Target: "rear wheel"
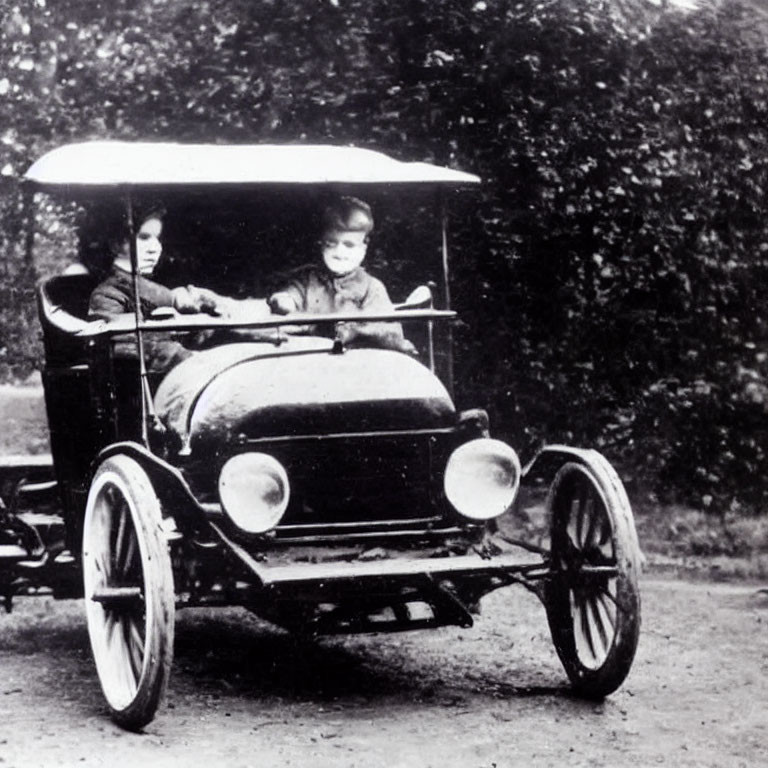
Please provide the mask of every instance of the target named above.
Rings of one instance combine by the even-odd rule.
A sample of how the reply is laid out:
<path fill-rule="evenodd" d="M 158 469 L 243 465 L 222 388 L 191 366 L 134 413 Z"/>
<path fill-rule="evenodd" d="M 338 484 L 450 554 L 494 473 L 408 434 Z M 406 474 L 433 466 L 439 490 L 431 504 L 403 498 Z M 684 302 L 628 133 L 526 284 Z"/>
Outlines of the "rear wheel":
<path fill-rule="evenodd" d="M 101 685 L 114 721 L 127 729 L 138 730 L 153 719 L 164 695 L 172 663 L 175 608 L 174 588 L 169 551 L 161 527 L 161 507 L 148 476 L 136 461 L 126 456 L 118 455 L 105 460 L 96 473 L 87 499 L 83 540 L 83 567 L 87 620 L 91 644 Z"/>
<path fill-rule="evenodd" d="M 630 509 L 619 480 L 608 464 L 602 460 L 593 466 L 577 463 L 566 463 L 558 472 L 550 489 L 548 503 L 551 516 L 551 573 L 544 592 L 547 615 L 555 647 L 576 693 L 589 698 L 601 698 L 617 690 L 628 674 L 636 651 L 640 625 L 640 599 L 637 581 L 639 553 Z"/>

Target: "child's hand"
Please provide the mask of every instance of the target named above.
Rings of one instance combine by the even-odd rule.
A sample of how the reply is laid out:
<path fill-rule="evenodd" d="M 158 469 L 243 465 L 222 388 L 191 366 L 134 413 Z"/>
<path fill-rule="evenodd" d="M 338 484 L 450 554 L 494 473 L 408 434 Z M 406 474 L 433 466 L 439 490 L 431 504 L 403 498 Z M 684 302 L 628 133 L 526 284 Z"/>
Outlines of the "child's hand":
<path fill-rule="evenodd" d="M 222 296 L 208 289 L 189 286 L 190 290 L 196 292 L 197 302 L 199 307 L 198 311 L 206 312 L 213 315 L 224 315 L 228 314 L 234 302 L 234 300 Z"/>
<path fill-rule="evenodd" d="M 274 314 L 285 315 L 296 311 L 297 307 L 292 297 L 285 293 L 279 293 L 279 292 L 272 295 L 268 301 L 270 308 Z"/>
<path fill-rule="evenodd" d="M 206 312 L 213 315 L 222 315 L 227 313 L 233 300 L 221 296 L 211 290 L 189 285 L 188 286 L 174 289 L 174 306 L 178 311 L 187 313 Z"/>
<path fill-rule="evenodd" d="M 173 297 L 173 308 L 179 312 L 189 313 L 198 311 L 197 308 L 194 296 L 190 290 L 190 287 L 184 287 L 180 286 L 171 290 Z"/>
<path fill-rule="evenodd" d="M 419 357 L 419 352 L 413 343 L 407 339 L 401 338 L 392 346 L 396 350 L 413 357 Z"/>

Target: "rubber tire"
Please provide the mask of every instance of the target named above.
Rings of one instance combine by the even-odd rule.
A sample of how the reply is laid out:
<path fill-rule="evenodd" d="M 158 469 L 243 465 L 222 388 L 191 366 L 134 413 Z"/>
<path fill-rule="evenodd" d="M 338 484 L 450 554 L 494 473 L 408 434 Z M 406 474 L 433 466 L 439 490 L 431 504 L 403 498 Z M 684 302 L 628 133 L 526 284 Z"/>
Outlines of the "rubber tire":
<path fill-rule="evenodd" d="M 125 455 L 116 455 L 105 460 L 98 469 L 92 482 L 86 506 L 83 539 L 83 570 L 87 621 L 92 650 L 102 689 L 114 721 L 123 728 L 137 732 L 153 719 L 165 695 L 173 658 L 175 611 L 174 584 L 167 542 L 161 527 L 162 516 L 161 507 L 147 474 L 135 460 Z M 118 602 L 111 608 L 91 599 L 97 586 L 104 586 L 108 575 L 119 566 L 125 575 L 109 586 L 140 586 L 141 596 L 131 606 Z M 121 519 L 125 521 L 121 539 L 119 531 Z"/>
<path fill-rule="evenodd" d="M 615 691 L 625 680 L 630 670 L 637 647 L 641 620 L 638 581 L 640 554 L 629 504 L 619 479 L 605 460 L 592 465 L 570 462 L 561 467 L 551 484 L 547 504 L 551 517 L 551 576 L 545 584 L 544 601 L 554 645 L 576 694 L 589 699 L 600 699 Z M 607 523 L 602 532 L 603 547 L 611 546 L 617 570 L 613 599 L 607 602 L 600 597 L 607 591 L 579 583 L 578 566 L 569 573 L 568 564 L 573 565 L 573 539 L 568 540 L 568 526 L 573 508 L 574 489 L 588 487 L 593 498 L 603 505 Z M 591 594 L 594 604 L 601 603 L 598 619 L 606 615 L 606 605 L 614 604 L 613 635 L 608 642 L 601 641 L 604 658 L 598 659 L 596 653 L 590 660 L 580 647 L 579 639 L 591 633 L 577 629 L 575 616 L 577 595 L 580 599 Z M 592 556 L 586 558 L 587 564 L 600 565 L 604 556 L 594 549 Z M 591 602 L 589 613 L 595 618 L 595 607 Z M 588 649 L 593 650 L 595 644 L 590 640 Z M 585 537 L 592 531 L 588 528 Z M 582 621 L 582 612 L 577 616 Z"/>

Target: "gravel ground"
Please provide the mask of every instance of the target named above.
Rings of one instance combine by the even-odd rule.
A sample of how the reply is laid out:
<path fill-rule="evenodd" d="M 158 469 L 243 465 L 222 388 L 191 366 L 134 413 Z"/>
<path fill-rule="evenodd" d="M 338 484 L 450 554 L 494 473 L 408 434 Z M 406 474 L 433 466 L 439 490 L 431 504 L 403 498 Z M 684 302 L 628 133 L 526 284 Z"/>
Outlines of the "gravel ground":
<path fill-rule="evenodd" d="M 360 767 L 535 766 L 766 766 L 768 756 L 768 593 L 743 580 L 726 585 L 702 579 L 709 574 L 732 574 L 720 565 L 694 568 L 680 557 L 667 557 L 660 567 L 653 552 L 654 526 L 639 525 L 653 574 L 643 580 L 643 630 L 633 670 L 621 689 L 601 704 L 572 698 L 551 641 L 542 605 L 522 588 L 503 589 L 483 599 L 483 612 L 473 628 L 324 639 L 313 642 L 297 639 L 238 610 L 181 611 L 177 623 L 176 656 L 167 704 L 143 734 L 127 734 L 109 721 L 90 654 L 82 602 L 36 598 L 18 599 L 14 613 L 0 618 L 0 767 L 175 765 Z M 21 388 L 0 387 L 0 414 L 6 427 L 0 438 L 0 453 L 36 453 L 47 450 L 45 415 L 39 385 Z"/>
<path fill-rule="evenodd" d="M 643 583 L 644 623 L 636 662 L 623 688 L 600 704 L 572 698 L 550 640 L 543 609 L 535 598 L 520 588 L 505 588 L 483 599 L 483 612 L 473 628 L 321 639 L 313 642 L 297 639 L 238 610 L 190 610 L 179 613 L 175 661 L 167 704 L 142 735 L 123 732 L 109 720 L 91 659 L 81 602 L 33 598 L 19 600 L 13 615 L 0 617 L 0 763 L 4 766 L 266 765 L 273 766 L 518 766 L 765 766 L 768 760 L 768 596 L 755 585 L 691 582 L 667 578 L 646 578 Z"/>

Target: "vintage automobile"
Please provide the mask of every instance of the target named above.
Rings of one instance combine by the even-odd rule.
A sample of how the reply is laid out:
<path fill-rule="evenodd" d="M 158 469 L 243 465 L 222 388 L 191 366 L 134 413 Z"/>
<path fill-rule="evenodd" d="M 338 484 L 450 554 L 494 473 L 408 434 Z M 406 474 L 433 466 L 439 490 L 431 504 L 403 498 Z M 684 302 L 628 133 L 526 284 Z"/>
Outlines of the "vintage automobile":
<path fill-rule="evenodd" d="M 555 647 L 575 692 L 589 698 L 605 697 L 622 684 L 633 662 L 640 626 L 639 549 L 628 499 L 618 475 L 598 452 L 561 445 L 546 446 L 522 468 L 514 449 L 489 435 L 488 416 L 480 409 L 457 411 L 453 397 L 447 203 L 454 191 L 480 182 L 471 174 L 422 163 L 401 162 L 371 150 L 335 146 L 205 145 L 103 141 L 66 145 L 45 154 L 25 174 L 30 198 L 63 197 L 84 206 L 107 201 L 124 205 L 130 235 L 133 204 L 144 195 L 160 196 L 177 220 L 166 249 L 174 267 L 208 285 L 244 296 L 240 316 L 165 313 L 89 321 L 87 309 L 94 276 L 73 270 L 44 281 L 37 290 L 45 353 L 43 375 L 52 457 L 12 458 L 3 465 L 0 522 L 0 586 L 8 611 L 15 596 L 51 592 L 57 597 L 84 597 L 90 640 L 101 685 L 114 721 L 129 729 L 140 729 L 154 718 L 167 686 L 173 655 L 175 610 L 189 606 L 242 606 L 276 625 L 310 634 L 371 632 L 471 625 L 478 600 L 493 590 L 517 583 L 537 594 L 545 608 Z M 432 226 L 434 239 L 421 241 L 401 285 L 415 275 L 428 278 L 391 312 L 341 315 L 267 315 L 248 311 L 248 298 L 263 296 L 259 280 L 273 265 L 283 266 L 293 240 L 302 247 L 309 214 L 327 194 L 342 192 L 376 199 L 377 216 L 388 201 Z M 359 321 L 401 323 L 419 354 L 342 343 L 337 328 Z M 149 371 L 143 356 L 147 338 L 159 335 L 203 339 L 190 357 L 165 375 Z M 546 490 L 546 535 L 532 541 L 513 536 L 524 490 L 543 486 Z M 117 355 L 115 340 L 127 336 L 135 342 L 135 356 Z M 135 291 L 137 278 L 135 237 L 130 237 Z M 34 506 L 55 491 L 57 506 Z"/>

